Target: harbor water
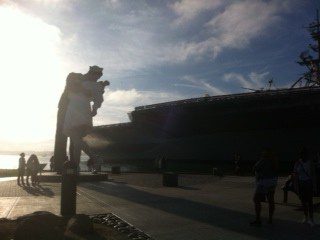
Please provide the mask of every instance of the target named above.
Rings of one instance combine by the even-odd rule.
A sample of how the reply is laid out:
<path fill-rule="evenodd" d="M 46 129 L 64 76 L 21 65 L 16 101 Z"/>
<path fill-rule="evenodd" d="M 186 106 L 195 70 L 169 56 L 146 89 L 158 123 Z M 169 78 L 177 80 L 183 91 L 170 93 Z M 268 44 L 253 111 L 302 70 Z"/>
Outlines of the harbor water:
<path fill-rule="evenodd" d="M 19 160 L 20 156 L 17 154 L 18 155 L 8 154 L 0 154 L 0 169 L 16 169 L 18 168 Z M 48 154 L 39 154 L 37 156 L 39 160 L 40 164 L 46 164 L 44 170 L 50 170 L 50 159 L 52 155 Z M 89 159 L 87 155 L 83 155 L 81 156 L 80 165 L 80 171 L 88 171 L 87 164 L 88 159 Z M 136 171 L 135 167 L 126 164 L 122 164 L 124 165 L 121 165 L 121 171 L 125 172 Z M 102 163 L 101 166 L 101 171 L 110 171 L 112 166 L 114 166 L 114 164 Z M 25 158 L 26 162 L 29 157 L 27 154 Z"/>

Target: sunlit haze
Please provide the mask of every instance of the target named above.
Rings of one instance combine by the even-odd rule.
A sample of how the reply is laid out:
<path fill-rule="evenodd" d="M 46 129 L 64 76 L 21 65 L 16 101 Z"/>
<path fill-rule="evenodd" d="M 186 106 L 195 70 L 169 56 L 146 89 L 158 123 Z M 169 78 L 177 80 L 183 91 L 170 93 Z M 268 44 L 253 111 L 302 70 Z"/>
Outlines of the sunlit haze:
<path fill-rule="evenodd" d="M 277 0 L 247 0 L 231 1 L 209 0 L 204 1 L 188 0 L 151 1 L 145 0 L 132 1 L 128 0 L 75 1 L 67 0 L 44 1 L 38 0 L 0 1 L 0 81 L 1 85 L 0 104 L 1 115 L 0 126 L 0 151 L 41 150 L 52 150 L 55 131 L 57 104 L 65 84 L 65 78 L 69 72 L 78 72 L 85 73 L 90 65 L 98 65 L 104 68 L 104 79 L 110 80 L 111 84 L 104 96 L 105 100 L 94 121 L 95 125 L 109 124 L 129 121 L 127 115 L 135 106 L 201 96 L 205 94 L 214 95 L 247 91 L 243 88 L 263 88 L 270 78 L 274 78 L 277 87 L 288 87 L 304 70 L 295 63 L 300 52 L 304 50 L 309 42 L 308 33 L 302 28 L 312 20 L 319 3 L 315 1 Z"/>
<path fill-rule="evenodd" d="M 0 9 L 0 27 L 1 31 L 0 60 L 0 64 L 1 68 L 0 73 L 1 84 L 0 107 L 2 113 L 0 129 L 1 135 L 1 141 L 8 141 L 15 145 L 21 143 L 32 143 L 39 142 L 53 135 L 54 115 L 56 108 L 58 96 L 63 86 L 63 75 L 62 64 L 63 60 L 59 55 L 58 51 L 61 41 L 59 28 L 46 23 L 42 20 L 21 11 L 13 6 L 2 6 Z M 3 145 L 2 148 L 7 149 Z"/>

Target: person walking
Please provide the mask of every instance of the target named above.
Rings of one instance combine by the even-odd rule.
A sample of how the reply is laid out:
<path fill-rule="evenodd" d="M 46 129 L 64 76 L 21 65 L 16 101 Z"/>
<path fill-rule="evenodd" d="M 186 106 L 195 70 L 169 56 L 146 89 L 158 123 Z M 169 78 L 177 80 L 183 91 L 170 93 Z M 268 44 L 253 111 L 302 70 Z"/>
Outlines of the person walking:
<path fill-rule="evenodd" d="M 50 159 L 50 170 L 51 172 L 54 171 L 55 167 L 54 166 L 54 157 L 53 155 Z"/>
<path fill-rule="evenodd" d="M 32 153 L 28 159 L 26 165 L 26 182 L 27 186 L 30 186 L 29 181 L 29 176 L 31 179 L 31 183 L 33 183 L 33 170 L 34 166 L 33 161 L 34 158 Z"/>
<path fill-rule="evenodd" d="M 39 185 L 39 179 L 38 175 L 40 168 L 40 164 L 38 158 L 34 153 L 33 155 L 33 162 L 32 177 L 32 184 L 35 185 Z"/>
<path fill-rule="evenodd" d="M 294 181 L 293 170 L 295 165 L 297 161 L 296 159 L 293 163 L 294 164 L 290 164 L 289 171 L 289 175 L 285 183 L 282 187 L 283 193 L 283 203 L 287 204 L 288 200 L 288 192 L 290 191 L 296 194 L 296 195 L 298 194 L 295 187 Z"/>
<path fill-rule="evenodd" d="M 312 227 L 315 225 L 313 215 L 314 210 L 313 207 L 313 180 L 312 167 L 308 152 L 306 148 L 302 148 L 299 154 L 299 158 L 294 167 L 293 173 L 296 180 L 295 182 L 298 195 L 302 204 L 304 214 L 303 223 L 307 223 Z"/>
<path fill-rule="evenodd" d="M 20 182 L 21 180 L 22 185 L 25 185 L 24 181 L 24 177 L 26 164 L 25 157 L 25 153 L 21 153 L 20 155 L 18 169 L 18 173 L 17 184 L 20 185 L 21 185 Z"/>
<path fill-rule="evenodd" d="M 275 209 L 274 197 L 275 189 L 277 184 L 278 176 L 278 163 L 276 158 L 274 154 L 270 149 L 267 149 L 262 152 L 260 160 L 255 164 L 254 169 L 256 180 L 256 186 L 253 200 L 255 208 L 255 213 L 256 217 L 254 221 L 249 224 L 256 226 L 261 226 L 261 202 L 267 198 L 269 206 L 269 213 L 268 224 L 272 224 L 273 220 L 273 216 Z"/>
<path fill-rule="evenodd" d="M 241 157 L 240 153 L 236 152 L 235 154 L 234 152 L 234 160 L 233 158 L 234 162 L 234 171 L 235 175 L 239 175 L 240 173 L 240 163 Z"/>

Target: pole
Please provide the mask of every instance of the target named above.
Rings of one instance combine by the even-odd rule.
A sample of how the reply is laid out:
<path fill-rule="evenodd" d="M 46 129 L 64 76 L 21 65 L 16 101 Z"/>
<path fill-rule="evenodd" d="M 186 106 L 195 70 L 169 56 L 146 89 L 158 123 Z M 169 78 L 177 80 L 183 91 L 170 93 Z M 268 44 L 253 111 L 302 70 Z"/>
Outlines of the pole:
<path fill-rule="evenodd" d="M 64 163 L 64 165 L 62 174 L 61 193 L 61 211 L 60 211 L 62 216 L 71 216 L 76 214 L 76 202 L 77 180 L 77 169 L 75 164 L 71 161 L 68 161 Z"/>
<path fill-rule="evenodd" d="M 316 70 L 317 72 L 316 71 L 317 77 L 317 81 L 319 85 L 320 81 L 320 35 L 319 37 L 320 33 L 320 28 L 319 13 L 319 9 L 317 9 L 317 33 L 318 37 L 317 35 L 318 49 L 318 58 Z"/>

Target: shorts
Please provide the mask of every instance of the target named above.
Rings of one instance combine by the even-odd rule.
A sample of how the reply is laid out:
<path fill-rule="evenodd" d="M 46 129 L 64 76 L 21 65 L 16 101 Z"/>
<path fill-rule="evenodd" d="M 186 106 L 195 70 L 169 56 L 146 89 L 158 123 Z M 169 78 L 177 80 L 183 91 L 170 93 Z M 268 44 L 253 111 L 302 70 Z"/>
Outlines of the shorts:
<path fill-rule="evenodd" d="M 256 186 L 255 193 L 260 194 L 267 194 L 271 192 L 274 192 L 277 184 L 277 178 L 263 178 L 265 179 L 260 179 L 256 182 Z"/>
<path fill-rule="evenodd" d="M 313 185 L 311 180 L 301 181 L 300 179 L 299 184 L 299 189 L 298 194 L 301 201 L 307 201 L 312 199 L 313 195 Z"/>

